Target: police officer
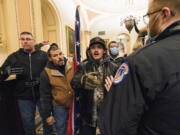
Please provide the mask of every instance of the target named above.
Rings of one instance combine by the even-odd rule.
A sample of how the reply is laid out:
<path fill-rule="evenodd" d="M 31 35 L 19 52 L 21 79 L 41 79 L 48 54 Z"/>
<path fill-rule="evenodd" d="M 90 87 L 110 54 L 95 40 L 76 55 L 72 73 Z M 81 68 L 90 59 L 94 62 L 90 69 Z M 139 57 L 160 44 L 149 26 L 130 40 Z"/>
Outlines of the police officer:
<path fill-rule="evenodd" d="M 149 32 L 151 37 L 156 36 L 155 40 L 149 45 L 129 56 L 123 64 L 118 69 L 114 79 L 110 78 L 106 79 L 106 88 L 109 89 L 112 82 L 113 83 L 111 88 L 107 95 L 105 100 L 101 117 L 101 130 L 103 134 L 108 135 L 180 135 L 180 98 L 180 61 L 179 63 L 180 55 L 180 0 L 149 0 L 148 13 L 143 17 L 148 17 L 149 21 Z"/>

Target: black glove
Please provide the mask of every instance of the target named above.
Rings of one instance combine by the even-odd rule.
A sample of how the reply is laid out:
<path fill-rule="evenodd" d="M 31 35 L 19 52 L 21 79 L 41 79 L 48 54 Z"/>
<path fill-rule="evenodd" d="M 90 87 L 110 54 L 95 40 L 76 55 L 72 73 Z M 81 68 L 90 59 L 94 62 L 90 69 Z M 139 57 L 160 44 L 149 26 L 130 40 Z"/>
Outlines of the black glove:
<path fill-rule="evenodd" d="M 85 89 L 90 90 L 94 90 L 97 86 L 101 84 L 100 75 L 98 72 L 92 72 L 88 73 L 82 77 L 82 81 L 81 82 Z"/>
<path fill-rule="evenodd" d="M 22 67 L 11 67 L 9 66 L 5 68 L 4 73 L 4 74 L 11 75 L 16 74 L 14 75 L 19 75 L 23 73 L 24 72 L 24 68 Z"/>

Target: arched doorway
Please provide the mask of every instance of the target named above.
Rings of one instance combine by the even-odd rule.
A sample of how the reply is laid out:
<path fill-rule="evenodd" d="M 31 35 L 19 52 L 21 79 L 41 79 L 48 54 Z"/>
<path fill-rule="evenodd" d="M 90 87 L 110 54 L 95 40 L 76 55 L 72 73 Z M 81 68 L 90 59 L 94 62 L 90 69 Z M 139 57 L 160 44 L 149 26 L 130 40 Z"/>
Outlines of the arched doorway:
<path fill-rule="evenodd" d="M 56 10 L 50 2 L 46 0 L 41 0 L 42 2 L 42 16 L 43 32 L 43 36 L 44 40 L 49 40 L 49 43 L 53 43 L 54 42 L 60 44 L 60 19 L 58 19 L 58 16 Z"/>

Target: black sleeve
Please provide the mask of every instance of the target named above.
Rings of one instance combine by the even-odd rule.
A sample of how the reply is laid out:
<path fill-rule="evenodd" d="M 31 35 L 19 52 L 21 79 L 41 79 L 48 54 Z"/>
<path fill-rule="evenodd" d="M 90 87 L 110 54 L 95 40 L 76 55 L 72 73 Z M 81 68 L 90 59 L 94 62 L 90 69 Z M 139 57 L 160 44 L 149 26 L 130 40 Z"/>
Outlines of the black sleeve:
<path fill-rule="evenodd" d="M 38 44 L 36 44 L 34 45 L 37 50 L 41 50 L 41 48 L 45 45 L 41 43 Z"/>
<path fill-rule="evenodd" d="M 117 71 L 115 77 L 116 78 L 111 88 L 110 92 L 107 93 L 102 109 L 100 117 L 100 127 L 102 134 L 109 135 L 136 135 L 137 130 L 140 119 L 144 110 L 145 103 L 144 98 L 142 92 L 141 83 L 139 79 L 138 74 L 136 74 L 136 70 L 135 66 L 133 67 L 132 63 L 123 63 Z"/>
<path fill-rule="evenodd" d="M 16 58 L 14 54 L 10 54 L 12 55 L 9 55 L 2 65 L 1 68 L 2 75 L 1 73 L 0 78 L 1 81 L 5 80 L 8 76 L 8 74 L 3 74 L 3 73 L 9 65 L 10 67 L 13 66 L 14 63 L 16 63 Z"/>
<path fill-rule="evenodd" d="M 53 108 L 52 101 L 52 97 L 51 88 L 52 90 L 50 83 L 47 73 L 44 71 L 43 71 L 40 76 L 40 100 L 42 108 L 42 112 L 43 112 L 46 118 L 50 116 L 51 116 L 52 108 Z"/>
<path fill-rule="evenodd" d="M 80 64 L 79 66 L 78 64 L 78 68 L 77 71 L 74 75 L 71 82 L 71 87 L 76 90 L 79 89 L 81 89 L 83 87 L 81 83 L 81 80 L 82 76 L 86 73 L 84 73 L 82 64 Z"/>
<path fill-rule="evenodd" d="M 4 81 L 8 76 L 2 68 L 0 66 L 0 81 Z"/>
<path fill-rule="evenodd" d="M 43 64 L 44 68 L 46 66 L 48 61 L 48 57 L 46 52 L 41 50 L 42 54 L 43 52 L 44 65 Z"/>

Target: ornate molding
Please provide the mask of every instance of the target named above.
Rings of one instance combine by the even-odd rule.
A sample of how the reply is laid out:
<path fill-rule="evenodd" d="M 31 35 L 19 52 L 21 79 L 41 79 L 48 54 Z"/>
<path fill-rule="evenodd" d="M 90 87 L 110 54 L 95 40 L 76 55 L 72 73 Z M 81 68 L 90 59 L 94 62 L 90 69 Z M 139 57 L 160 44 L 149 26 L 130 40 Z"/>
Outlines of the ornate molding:
<path fill-rule="evenodd" d="M 31 16 L 32 14 L 31 18 L 32 28 L 32 32 L 35 38 L 36 36 L 36 27 L 35 22 L 36 24 L 35 11 L 34 4 L 34 0 L 29 0 L 31 12 L 32 13 Z"/>
<path fill-rule="evenodd" d="M 16 11 L 15 15 L 17 15 L 15 17 L 16 21 L 15 19 L 17 26 L 17 32 L 16 30 L 17 33 L 15 34 L 19 35 L 20 33 L 20 28 L 18 18 L 18 14 L 17 7 L 18 9 L 17 2 L 16 0 L 14 1 L 15 7 L 15 13 Z M 20 48 L 20 41 L 18 39 L 18 44 Z"/>

